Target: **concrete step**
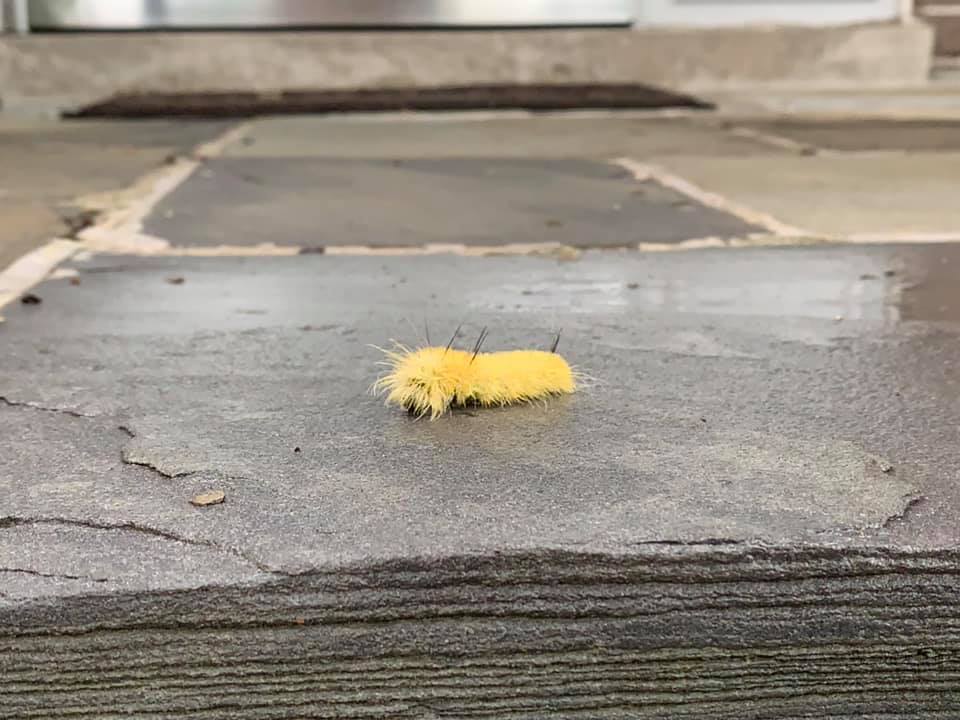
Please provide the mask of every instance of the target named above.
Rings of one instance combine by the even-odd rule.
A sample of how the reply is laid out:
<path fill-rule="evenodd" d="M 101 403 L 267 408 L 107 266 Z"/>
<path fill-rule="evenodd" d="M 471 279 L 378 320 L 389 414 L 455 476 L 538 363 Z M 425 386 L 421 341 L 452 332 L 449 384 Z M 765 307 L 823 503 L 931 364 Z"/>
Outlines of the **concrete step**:
<path fill-rule="evenodd" d="M 492 84 L 639 83 L 681 92 L 764 87 L 870 87 L 917 86 L 928 81 L 933 32 L 923 23 L 836 27 L 752 27 L 717 29 L 559 30 L 501 32 L 265 33 L 184 33 L 41 35 L 0 37 L 0 85 L 4 107 L 35 112 L 75 109 L 111 98 L 118 93 L 279 92 L 488 85 Z"/>

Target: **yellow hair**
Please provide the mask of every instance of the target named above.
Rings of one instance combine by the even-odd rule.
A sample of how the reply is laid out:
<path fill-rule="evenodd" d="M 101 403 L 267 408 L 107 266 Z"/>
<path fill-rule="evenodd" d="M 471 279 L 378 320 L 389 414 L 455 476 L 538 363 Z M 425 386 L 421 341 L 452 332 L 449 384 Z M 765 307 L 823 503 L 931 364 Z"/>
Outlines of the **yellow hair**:
<path fill-rule="evenodd" d="M 574 372 L 561 356 L 553 352 L 525 350 L 485 353 L 474 353 L 444 347 L 429 347 L 411 350 L 401 346 L 395 351 L 385 351 L 391 371 L 374 385 L 375 390 L 389 392 L 385 401 L 404 407 L 419 416 L 428 415 L 436 419 L 450 408 L 464 405 L 499 406 L 540 399 L 555 395 L 573 393 L 576 388 Z"/>

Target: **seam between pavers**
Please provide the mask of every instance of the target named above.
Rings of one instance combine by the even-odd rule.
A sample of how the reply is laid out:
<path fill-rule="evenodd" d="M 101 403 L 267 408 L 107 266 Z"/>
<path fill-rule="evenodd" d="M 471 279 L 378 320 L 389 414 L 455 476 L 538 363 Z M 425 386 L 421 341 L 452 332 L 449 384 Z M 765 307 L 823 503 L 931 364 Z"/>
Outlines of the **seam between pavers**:
<path fill-rule="evenodd" d="M 756 235 L 717 242 L 717 238 L 702 238 L 678 243 L 678 250 L 708 247 L 742 247 L 778 244 L 802 244 L 823 243 L 857 245 L 920 244 L 944 244 L 960 242 L 960 231 L 951 229 L 940 232 L 849 233 L 833 235 L 789 225 L 768 214 L 730 199 L 718 193 L 707 190 L 657 165 L 641 162 L 625 157 L 609 161 L 633 173 L 637 182 L 653 181 L 689 197 L 699 203 L 737 217 L 750 224 L 762 227 L 772 234 L 772 238 Z M 800 143 L 800 147 L 811 148 L 816 156 L 833 157 L 859 157 L 909 153 L 905 151 L 846 151 L 825 149 Z M 661 250 L 660 244 L 640 243 L 638 250 Z"/>
<path fill-rule="evenodd" d="M 57 238 L 27 253 L 0 273 L 0 309 L 23 294 L 46 277 L 60 263 L 80 250 L 82 246 L 71 240 Z"/>
<path fill-rule="evenodd" d="M 776 236 L 764 233 L 755 233 L 742 236 L 707 236 L 675 242 L 642 242 L 598 247 L 569 245 L 552 242 L 530 243 L 510 243 L 494 245 L 470 245 L 454 243 L 429 243 L 418 245 L 390 246 L 341 245 L 319 246 L 276 245 L 268 243 L 249 246 L 220 245 L 216 246 L 173 246 L 147 253 L 157 257 L 276 257 L 303 255 L 366 256 L 380 257 L 453 255 L 467 257 L 528 256 L 559 260 L 577 260 L 583 252 L 603 253 L 608 252 L 673 252 L 721 248 L 740 248 L 821 244 L 831 242 L 828 238 L 810 237 Z"/>
<path fill-rule="evenodd" d="M 714 192 L 701 188 L 693 183 L 657 165 L 641 162 L 628 157 L 620 157 L 608 162 L 621 167 L 631 173 L 636 181 L 640 182 L 653 180 L 661 185 L 684 195 L 703 205 L 736 217 L 750 225 L 762 227 L 775 236 L 784 237 L 820 237 L 819 234 L 787 224 L 764 212 L 748 207 Z"/>
<path fill-rule="evenodd" d="M 93 224 L 79 232 L 77 237 L 87 250 L 141 254 L 152 254 L 169 247 L 169 241 L 145 234 L 142 223 L 157 204 L 186 180 L 207 160 L 218 156 L 230 145 L 240 140 L 249 130 L 251 123 L 245 122 L 234 126 L 215 139 L 199 146 L 187 157 L 176 158 L 168 165 L 146 174 L 127 189 L 119 192 L 94 195 L 78 199 L 77 203 L 83 208 L 103 212 Z"/>
<path fill-rule="evenodd" d="M 158 202 L 171 192 L 206 160 L 219 155 L 231 144 L 239 140 L 251 127 L 248 122 L 236 125 L 214 139 L 196 147 L 188 158 L 179 158 L 169 165 L 153 171 L 142 177 L 126 190 L 77 199 L 76 204 L 91 210 L 105 211 L 104 215 L 79 233 L 76 239 L 56 238 L 22 256 L 0 272 L 0 309 L 48 277 L 60 263 L 82 250 L 94 250 L 103 249 L 143 254 L 145 250 L 169 247 L 169 242 L 159 238 L 152 238 L 142 233 L 142 221 Z M 117 206 L 114 199 L 122 195 L 130 200 Z M 104 199 L 113 198 L 113 203 Z"/>
<path fill-rule="evenodd" d="M 749 140 L 772 147 L 789 151 L 799 155 L 820 154 L 823 150 L 814 144 L 797 141 L 781 135 L 758 130 L 751 128 L 733 125 L 725 130 L 732 136 Z"/>

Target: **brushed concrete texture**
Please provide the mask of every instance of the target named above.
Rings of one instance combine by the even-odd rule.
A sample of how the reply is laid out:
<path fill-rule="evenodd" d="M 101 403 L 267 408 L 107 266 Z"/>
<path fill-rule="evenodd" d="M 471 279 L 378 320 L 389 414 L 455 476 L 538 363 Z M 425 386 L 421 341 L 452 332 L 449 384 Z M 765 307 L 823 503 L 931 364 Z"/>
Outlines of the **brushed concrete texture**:
<path fill-rule="evenodd" d="M 767 213 L 782 221 L 819 234 L 842 236 L 860 233 L 879 235 L 919 233 L 942 233 L 955 236 L 960 229 L 960 210 L 955 189 L 960 152 L 886 153 L 873 155 L 819 156 L 695 157 L 676 156 L 657 159 L 673 172 L 703 188 Z"/>
<path fill-rule="evenodd" d="M 313 248 L 341 245 L 380 246 L 415 246 L 432 243 L 463 243 L 468 245 L 555 242 L 574 247 L 627 246 L 643 242 L 673 242 L 706 237 L 739 237 L 763 230 L 653 182 L 638 183 L 630 172 L 616 165 L 581 159 L 511 158 L 442 158 L 398 160 L 230 157 L 209 161 L 155 207 L 144 223 L 146 231 L 177 246 L 252 245 L 267 243 Z"/>
<path fill-rule="evenodd" d="M 243 139 L 226 147 L 225 157 L 354 158 L 387 158 L 394 159 L 540 157 L 560 158 L 575 157 L 603 160 L 624 156 L 642 158 L 655 154 L 733 155 L 780 154 L 785 150 L 723 131 L 715 117 L 658 117 L 650 113 L 619 112 L 582 114 L 564 113 L 533 115 L 527 113 L 395 114 L 388 116 L 355 116 L 348 118 L 332 116 L 273 117 L 254 120 Z"/>
<path fill-rule="evenodd" d="M 430 717 L 443 716 L 652 718 L 951 717 L 958 713 L 958 443 L 958 290 L 941 268 L 960 261 L 954 246 L 763 249 L 654 254 L 587 252 L 575 263 L 523 257 L 97 258 L 73 261 L 80 283 L 53 279 L 36 288 L 42 304 L 10 306 L 0 332 L 4 355 L 0 402 L 0 694 L 11 717 Z M 545 345 L 562 326 L 561 351 L 593 379 L 577 394 L 545 405 L 454 413 L 435 422 L 416 421 L 365 393 L 378 371 L 375 344 L 416 340 L 425 316 L 435 337 L 465 321 L 464 345 L 486 324 L 490 349 Z M 194 508 L 189 498 L 211 488 L 227 493 L 222 505 Z"/>
<path fill-rule="evenodd" d="M 6 109 L 47 98 L 51 107 L 75 106 L 104 99 L 117 92 L 250 90 L 269 91 L 338 88 L 433 86 L 504 83 L 599 82 L 644 82 L 671 88 L 697 91 L 762 86 L 876 87 L 921 85 L 927 81 L 931 64 L 932 30 L 921 23 L 905 25 L 893 23 L 826 28 L 751 27 L 722 29 L 568 30 L 496 32 L 264 33 L 191 33 L 42 35 L 0 38 L 0 84 Z"/>

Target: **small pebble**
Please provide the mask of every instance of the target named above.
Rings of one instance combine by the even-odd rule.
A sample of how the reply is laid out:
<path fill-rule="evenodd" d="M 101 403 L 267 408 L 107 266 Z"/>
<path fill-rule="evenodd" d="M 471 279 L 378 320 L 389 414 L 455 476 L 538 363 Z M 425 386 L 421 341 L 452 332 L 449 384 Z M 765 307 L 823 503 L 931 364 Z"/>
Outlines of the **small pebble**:
<path fill-rule="evenodd" d="M 225 498 L 225 493 L 220 490 L 212 490 L 194 496 L 190 501 L 193 506 L 202 507 L 224 503 Z"/>
<path fill-rule="evenodd" d="M 578 249 L 567 246 L 562 246 L 549 253 L 558 260 L 563 261 L 574 261 L 579 259 L 581 253 Z"/>

